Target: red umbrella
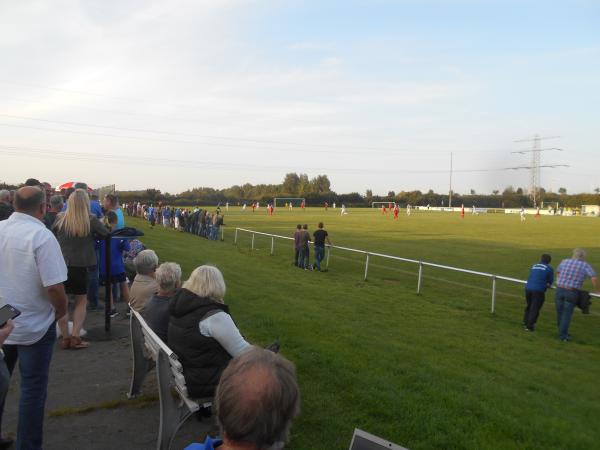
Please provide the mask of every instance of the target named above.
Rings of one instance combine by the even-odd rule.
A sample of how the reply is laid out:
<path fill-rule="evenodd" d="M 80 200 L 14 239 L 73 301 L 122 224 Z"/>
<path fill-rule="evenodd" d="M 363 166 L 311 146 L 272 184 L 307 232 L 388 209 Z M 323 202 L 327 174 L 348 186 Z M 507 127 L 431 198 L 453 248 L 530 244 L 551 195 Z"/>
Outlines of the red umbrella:
<path fill-rule="evenodd" d="M 76 182 L 70 181 L 72 182 L 67 182 L 60 185 L 56 187 L 56 191 L 60 192 L 60 191 L 68 189 L 73 188 L 75 184 L 79 183 L 80 182 Z M 87 189 L 89 193 L 90 192 L 94 190 L 88 185 Z"/>

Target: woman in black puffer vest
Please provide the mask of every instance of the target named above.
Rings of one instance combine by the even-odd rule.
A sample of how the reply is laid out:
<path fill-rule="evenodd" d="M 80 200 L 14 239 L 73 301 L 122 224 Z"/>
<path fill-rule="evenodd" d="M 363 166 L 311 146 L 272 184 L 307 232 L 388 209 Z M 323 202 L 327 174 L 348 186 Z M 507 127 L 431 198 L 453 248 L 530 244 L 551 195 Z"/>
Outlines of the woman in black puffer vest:
<path fill-rule="evenodd" d="M 182 364 L 189 396 L 193 398 L 212 397 L 223 371 L 231 359 L 251 348 L 250 344 L 244 340 L 229 314 L 229 307 L 223 303 L 226 288 L 222 274 L 216 267 L 204 265 L 195 269 L 187 280 L 170 301 L 168 339 L 169 346 L 177 355 Z"/>

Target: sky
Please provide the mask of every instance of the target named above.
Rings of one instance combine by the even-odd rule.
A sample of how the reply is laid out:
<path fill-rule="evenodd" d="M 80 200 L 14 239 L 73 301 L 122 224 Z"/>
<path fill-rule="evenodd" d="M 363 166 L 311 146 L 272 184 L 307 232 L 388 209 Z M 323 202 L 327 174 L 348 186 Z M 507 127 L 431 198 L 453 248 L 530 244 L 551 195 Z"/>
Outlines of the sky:
<path fill-rule="evenodd" d="M 154 188 L 173 193 L 200 186 L 222 188 L 237 184 L 281 183 L 286 173 L 327 174 L 336 193 L 372 191 L 376 194 L 414 190 L 446 192 L 450 189 L 450 159 L 453 164 L 452 189 L 459 193 L 489 193 L 510 186 L 528 188 L 531 171 L 506 169 L 531 166 L 531 153 L 512 153 L 533 148 L 532 137 L 542 135 L 541 148 L 558 149 L 541 152 L 541 164 L 559 166 L 541 169 L 541 185 L 551 191 L 563 186 L 570 192 L 589 192 L 600 186 L 600 1 L 477 1 L 379 0 L 361 1 L 123 0 L 117 1 L 18 1 L 0 1 L 0 182 L 19 183 L 32 176 L 55 185 L 68 181 L 84 181 L 93 186 L 116 184 L 119 190 Z"/>

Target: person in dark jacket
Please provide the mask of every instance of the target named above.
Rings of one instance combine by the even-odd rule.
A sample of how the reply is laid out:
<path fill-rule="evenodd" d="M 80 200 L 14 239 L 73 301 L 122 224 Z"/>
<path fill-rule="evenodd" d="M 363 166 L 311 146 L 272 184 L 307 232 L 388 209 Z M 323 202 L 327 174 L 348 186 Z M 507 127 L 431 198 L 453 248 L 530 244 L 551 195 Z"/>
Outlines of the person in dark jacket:
<path fill-rule="evenodd" d="M 177 355 L 182 364 L 185 379 L 189 394 L 193 398 L 212 397 L 223 371 L 231 359 L 253 348 L 241 335 L 230 315 L 228 306 L 223 303 L 226 288 L 222 273 L 214 266 L 204 265 L 195 269 L 188 279 L 169 302 L 169 310 L 170 318 L 168 330 L 168 345 Z"/>
<path fill-rule="evenodd" d="M 155 279 L 159 286 L 159 291 L 146 303 L 142 314 L 148 325 L 158 336 L 164 342 L 168 345 L 169 305 L 169 301 L 181 284 L 181 268 L 179 264 L 172 262 L 165 262 L 158 267 L 155 274 Z"/>
<path fill-rule="evenodd" d="M 10 191 L 6 190 L 0 190 L 0 221 L 8 219 L 14 211 L 13 207 L 11 203 L 11 196 Z"/>
<path fill-rule="evenodd" d="M 534 331 L 536 322 L 540 311 L 545 301 L 545 293 L 547 288 L 551 286 L 554 280 L 554 273 L 553 268 L 549 265 L 552 257 L 548 254 L 542 254 L 539 263 L 534 264 L 531 268 L 525 289 L 526 305 L 523 322 L 525 331 Z"/>
<path fill-rule="evenodd" d="M 43 220 L 46 226 L 50 230 L 52 230 L 55 221 L 58 213 L 62 212 L 64 205 L 64 201 L 62 195 L 55 195 L 50 198 L 50 209 L 45 215 Z"/>

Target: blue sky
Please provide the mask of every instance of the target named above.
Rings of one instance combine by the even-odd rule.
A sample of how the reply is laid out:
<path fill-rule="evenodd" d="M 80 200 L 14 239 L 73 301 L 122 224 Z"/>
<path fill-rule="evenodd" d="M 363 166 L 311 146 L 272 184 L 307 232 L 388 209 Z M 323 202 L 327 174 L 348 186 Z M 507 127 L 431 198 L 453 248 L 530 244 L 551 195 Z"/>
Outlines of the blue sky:
<path fill-rule="evenodd" d="M 562 136 L 543 145 L 564 148 L 564 152 L 544 152 L 542 163 L 563 163 L 571 167 L 542 170 L 542 186 L 555 190 L 564 185 L 570 192 L 591 190 L 600 185 L 596 167 L 600 167 L 600 147 L 596 131 L 600 109 L 600 8 L 599 2 L 483 1 L 283 1 L 225 1 L 7 2 L 0 4 L 0 54 L 4 61 L 0 82 L 0 180 L 18 182 L 32 175 L 55 183 L 78 178 L 94 184 L 115 183 L 123 190 L 155 186 L 169 193 L 200 185 L 223 187 L 238 183 L 279 183 L 286 172 L 327 173 L 336 192 L 372 190 L 376 193 L 414 189 L 448 191 L 449 152 L 454 152 L 455 192 L 490 192 L 510 185 L 527 187 L 529 172 L 496 170 L 529 164 L 528 157 L 510 153 L 528 146 L 512 141 L 537 134 Z"/>

